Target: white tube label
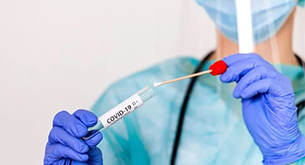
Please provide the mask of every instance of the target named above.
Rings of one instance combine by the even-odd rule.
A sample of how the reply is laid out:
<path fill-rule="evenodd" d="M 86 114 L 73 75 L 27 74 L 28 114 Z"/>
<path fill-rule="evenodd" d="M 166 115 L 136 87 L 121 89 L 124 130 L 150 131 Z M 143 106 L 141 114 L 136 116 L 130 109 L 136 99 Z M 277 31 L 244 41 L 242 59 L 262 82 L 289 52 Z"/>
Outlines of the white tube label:
<path fill-rule="evenodd" d="M 103 129 L 107 128 L 108 127 L 118 121 L 124 117 L 128 114 L 135 110 L 139 107 L 143 105 L 143 101 L 142 100 L 138 95 L 139 94 L 134 94 L 136 95 L 133 95 L 118 105 L 99 117 L 100 122 L 102 123 L 104 127 Z"/>

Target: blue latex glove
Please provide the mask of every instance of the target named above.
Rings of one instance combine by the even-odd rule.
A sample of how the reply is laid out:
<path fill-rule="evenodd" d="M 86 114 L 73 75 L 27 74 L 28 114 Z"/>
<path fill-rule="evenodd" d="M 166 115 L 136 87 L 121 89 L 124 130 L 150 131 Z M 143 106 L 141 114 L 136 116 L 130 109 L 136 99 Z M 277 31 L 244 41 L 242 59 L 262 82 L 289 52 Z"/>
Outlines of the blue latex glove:
<path fill-rule="evenodd" d="M 226 72 L 220 76 L 220 80 L 225 83 L 236 82 L 237 84 L 232 95 L 236 98 L 241 98 L 242 100 L 243 117 L 246 125 L 255 142 L 260 149 L 263 155 L 263 164 L 285 164 L 293 162 L 305 156 L 305 139 L 298 128 L 297 113 L 297 109 L 295 105 L 295 100 L 292 85 L 289 79 L 277 71 L 273 66 L 256 54 L 236 54 L 222 59 L 227 64 L 228 68 Z"/>
<path fill-rule="evenodd" d="M 101 141 L 103 137 L 101 133 L 94 133 L 94 136 L 90 137 L 90 139 L 83 140 L 82 137 L 86 136 L 88 127 L 94 126 L 97 122 L 97 117 L 91 112 L 84 110 L 78 110 L 72 115 L 67 112 L 63 111 L 59 112 L 54 118 L 53 127 L 49 135 L 49 141 L 47 142 L 45 156 L 44 161 L 44 165 L 94 165 L 103 165 L 102 154 L 99 148 L 95 146 Z"/>

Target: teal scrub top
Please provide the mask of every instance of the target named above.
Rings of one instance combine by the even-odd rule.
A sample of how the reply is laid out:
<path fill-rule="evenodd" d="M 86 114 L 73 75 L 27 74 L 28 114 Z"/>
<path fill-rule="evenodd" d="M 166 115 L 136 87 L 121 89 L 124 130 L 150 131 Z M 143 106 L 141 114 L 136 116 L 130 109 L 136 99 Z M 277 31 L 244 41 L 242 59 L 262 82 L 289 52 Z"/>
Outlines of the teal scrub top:
<path fill-rule="evenodd" d="M 178 165 L 200 164 L 211 165 L 245 165 L 255 165 L 262 164 L 262 155 L 246 128 L 242 117 L 241 100 L 233 98 L 232 92 L 236 83 L 226 84 L 222 83 L 218 77 L 214 77 L 210 75 L 202 75 L 196 82 L 186 111 L 176 163 Z M 103 153 L 104 164 L 107 165 L 164 165 L 170 163 L 174 140 L 180 112 L 184 97 L 190 80 L 185 80 L 155 88 L 153 88 L 156 96 L 147 102 L 141 107 L 110 127 L 103 131 L 104 139 L 99 145 Z M 155 82 L 159 82 L 191 74 L 199 63 L 198 59 L 190 57 L 181 57 L 166 61 L 115 82 L 105 91 L 92 108 L 92 110 L 98 117 L 147 85 L 151 86 Z M 305 92 L 304 75 L 302 67 L 296 66 L 280 65 L 283 74 L 290 78 L 293 83 L 296 96 L 296 103 L 305 98 Z M 300 130 L 305 134 L 305 120 L 301 120 L 299 123 Z M 210 65 L 214 61 L 207 61 L 201 70 L 207 70 Z M 296 164 L 303 164 L 303 159 Z"/>

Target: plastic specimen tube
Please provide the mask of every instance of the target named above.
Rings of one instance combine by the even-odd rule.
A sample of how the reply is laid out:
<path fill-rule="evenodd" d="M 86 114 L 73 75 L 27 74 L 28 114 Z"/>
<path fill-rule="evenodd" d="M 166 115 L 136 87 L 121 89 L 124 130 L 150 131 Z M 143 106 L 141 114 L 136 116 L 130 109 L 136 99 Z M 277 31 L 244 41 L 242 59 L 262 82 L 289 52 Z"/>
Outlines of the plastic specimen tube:
<path fill-rule="evenodd" d="M 130 113 L 131 113 L 135 110 L 140 107 L 147 101 L 156 95 L 154 94 L 153 90 L 150 87 L 146 86 L 135 94 L 128 98 L 124 101 L 118 105 L 108 111 L 99 117 L 98 118 L 98 122 L 94 127 L 90 127 L 87 131 L 96 130 L 100 130 L 105 129 L 112 125 L 116 122 L 120 120 Z"/>

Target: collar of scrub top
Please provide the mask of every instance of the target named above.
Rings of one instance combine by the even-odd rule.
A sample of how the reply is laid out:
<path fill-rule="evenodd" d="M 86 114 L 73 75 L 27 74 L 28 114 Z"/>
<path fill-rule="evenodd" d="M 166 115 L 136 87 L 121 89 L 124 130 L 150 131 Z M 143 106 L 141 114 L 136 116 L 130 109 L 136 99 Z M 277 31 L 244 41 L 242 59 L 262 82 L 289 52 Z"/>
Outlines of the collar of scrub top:
<path fill-rule="evenodd" d="M 305 0 L 299 0 L 298 5 L 302 7 L 304 7 L 305 5 Z"/>

